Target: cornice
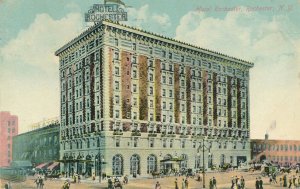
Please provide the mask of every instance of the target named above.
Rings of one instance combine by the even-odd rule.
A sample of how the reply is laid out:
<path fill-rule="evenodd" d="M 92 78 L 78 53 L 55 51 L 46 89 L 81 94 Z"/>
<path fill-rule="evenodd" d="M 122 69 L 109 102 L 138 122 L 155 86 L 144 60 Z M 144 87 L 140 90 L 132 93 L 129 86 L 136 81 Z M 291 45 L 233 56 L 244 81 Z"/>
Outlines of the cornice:
<path fill-rule="evenodd" d="M 103 20 L 103 21 L 91 27 L 83 32 L 78 36 L 66 44 L 54 53 L 57 57 L 59 55 L 63 52 L 82 40 L 84 38 L 92 34 L 99 29 L 109 29 L 113 28 L 117 30 L 120 34 L 124 33 L 128 35 L 130 33 L 134 34 L 136 39 L 140 40 L 142 39 L 154 44 L 164 46 L 168 46 L 172 48 L 177 48 L 186 53 L 190 51 L 194 55 L 198 55 L 205 58 L 215 60 L 221 60 L 226 62 L 235 63 L 239 63 L 246 66 L 250 68 L 254 66 L 254 63 L 240 59 L 214 51 L 196 46 L 188 43 L 184 42 L 151 32 L 136 28 L 108 20 Z"/>

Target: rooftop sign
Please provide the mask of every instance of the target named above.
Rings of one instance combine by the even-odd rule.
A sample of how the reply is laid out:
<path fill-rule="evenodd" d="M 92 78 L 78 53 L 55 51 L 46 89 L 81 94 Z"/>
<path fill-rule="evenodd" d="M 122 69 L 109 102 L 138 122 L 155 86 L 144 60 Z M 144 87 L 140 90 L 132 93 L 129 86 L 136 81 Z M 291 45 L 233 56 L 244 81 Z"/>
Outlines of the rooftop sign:
<path fill-rule="evenodd" d="M 105 4 L 95 4 L 89 9 L 87 13 L 85 13 L 85 21 L 88 22 L 99 22 L 103 20 L 122 21 L 127 21 L 127 12 L 118 4 L 109 4 L 103 3 Z"/>

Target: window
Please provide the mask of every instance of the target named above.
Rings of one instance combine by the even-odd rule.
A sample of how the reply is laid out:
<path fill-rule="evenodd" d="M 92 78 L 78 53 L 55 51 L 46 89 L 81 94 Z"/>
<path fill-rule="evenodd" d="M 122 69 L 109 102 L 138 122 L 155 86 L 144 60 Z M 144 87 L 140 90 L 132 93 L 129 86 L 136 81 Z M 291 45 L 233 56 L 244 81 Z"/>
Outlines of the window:
<path fill-rule="evenodd" d="M 133 78 L 137 78 L 137 71 L 135 70 L 133 70 Z"/>
<path fill-rule="evenodd" d="M 120 114 L 119 116 L 119 110 L 115 110 L 115 118 L 119 118 Z"/>
<path fill-rule="evenodd" d="M 121 155 L 116 155 L 113 157 L 112 164 L 112 174 L 115 175 L 123 175 L 123 157 L 122 159 Z"/>
<path fill-rule="evenodd" d="M 119 76 L 119 67 L 115 67 L 115 75 Z"/>
<path fill-rule="evenodd" d="M 131 156 L 130 161 L 130 174 L 140 174 L 140 157 L 136 154 L 135 154 Z"/>
<path fill-rule="evenodd" d="M 167 96 L 166 95 L 166 91 L 167 90 L 163 89 L 162 94 L 163 97 Z"/>
<path fill-rule="evenodd" d="M 119 81 L 115 81 L 115 90 L 119 90 Z"/>
<path fill-rule="evenodd" d="M 185 143 L 186 141 L 185 140 L 181 140 L 181 148 L 185 148 Z"/>
<path fill-rule="evenodd" d="M 166 55 L 166 51 L 163 50 L 162 53 L 162 57 L 164 57 L 165 59 Z"/>
<path fill-rule="evenodd" d="M 171 77 L 169 77 L 169 84 L 172 85 L 173 83 L 173 78 Z"/>
<path fill-rule="evenodd" d="M 150 108 L 153 108 L 153 100 L 150 100 L 149 103 Z"/>
<path fill-rule="evenodd" d="M 120 138 L 116 138 L 115 141 L 115 145 L 116 147 L 120 147 Z"/>
<path fill-rule="evenodd" d="M 149 95 L 153 95 L 153 87 L 149 87 Z"/>
<path fill-rule="evenodd" d="M 138 145 L 138 138 L 136 136 L 133 140 L 133 147 L 137 147 Z"/>
<path fill-rule="evenodd" d="M 119 104 L 120 100 L 119 96 L 117 94 L 115 97 L 115 104 Z"/>
<path fill-rule="evenodd" d="M 149 75 L 149 81 L 153 81 L 153 74 L 151 72 Z"/>
<path fill-rule="evenodd" d="M 118 46 L 119 42 L 118 44 L 118 39 L 116 37 L 114 41 L 115 46 Z"/>
<path fill-rule="evenodd" d="M 164 149 L 165 147 L 166 149 L 167 143 L 167 139 L 163 139 L 163 143 L 162 141 L 163 145 L 162 143 Z"/>
<path fill-rule="evenodd" d="M 133 92 L 137 92 L 137 85 L 135 84 L 133 84 Z"/>
<path fill-rule="evenodd" d="M 162 76 L 162 81 L 164 85 L 166 82 L 166 76 Z"/>
<path fill-rule="evenodd" d="M 114 59 L 118 60 L 119 58 L 119 54 L 120 53 L 116 52 L 114 54 Z"/>
<path fill-rule="evenodd" d="M 170 148 L 173 148 L 173 139 L 170 139 L 170 145 L 169 143 Z"/>
<path fill-rule="evenodd" d="M 153 113 L 150 113 L 150 118 L 149 116 L 150 121 L 153 121 Z"/>
<path fill-rule="evenodd" d="M 147 158 L 147 173 L 149 174 L 156 171 L 157 163 L 156 157 L 153 155 L 149 155 Z"/>
<path fill-rule="evenodd" d="M 169 109 L 172 110 L 173 110 L 173 103 L 169 103 Z"/>
<path fill-rule="evenodd" d="M 172 98 L 173 96 L 173 91 L 171 90 L 169 90 L 169 97 Z"/>
<path fill-rule="evenodd" d="M 154 146 L 154 138 L 150 138 L 149 141 L 149 147 L 153 148 Z"/>

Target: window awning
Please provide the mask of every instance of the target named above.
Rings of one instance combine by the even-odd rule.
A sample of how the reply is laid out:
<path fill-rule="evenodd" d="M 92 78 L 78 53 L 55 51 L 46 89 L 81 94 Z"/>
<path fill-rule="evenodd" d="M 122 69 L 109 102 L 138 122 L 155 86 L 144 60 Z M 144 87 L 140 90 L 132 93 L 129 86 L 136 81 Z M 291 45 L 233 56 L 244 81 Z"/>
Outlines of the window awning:
<path fill-rule="evenodd" d="M 57 167 L 59 166 L 59 162 L 55 162 L 53 163 L 46 169 L 51 170 L 52 170 Z"/>

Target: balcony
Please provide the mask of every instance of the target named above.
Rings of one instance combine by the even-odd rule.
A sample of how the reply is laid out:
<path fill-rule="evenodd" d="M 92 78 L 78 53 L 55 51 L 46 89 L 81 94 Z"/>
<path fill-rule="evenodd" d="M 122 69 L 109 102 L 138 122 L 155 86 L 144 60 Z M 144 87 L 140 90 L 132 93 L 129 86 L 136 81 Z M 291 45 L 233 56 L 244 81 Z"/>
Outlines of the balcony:
<path fill-rule="evenodd" d="M 157 137 L 157 133 L 150 133 L 149 132 L 148 137 Z"/>
<path fill-rule="evenodd" d="M 137 131 L 132 131 L 131 136 L 141 136 L 141 132 L 136 130 Z"/>
<path fill-rule="evenodd" d="M 113 133 L 113 135 L 123 135 L 123 132 L 121 131 L 116 131 L 116 129 Z"/>

